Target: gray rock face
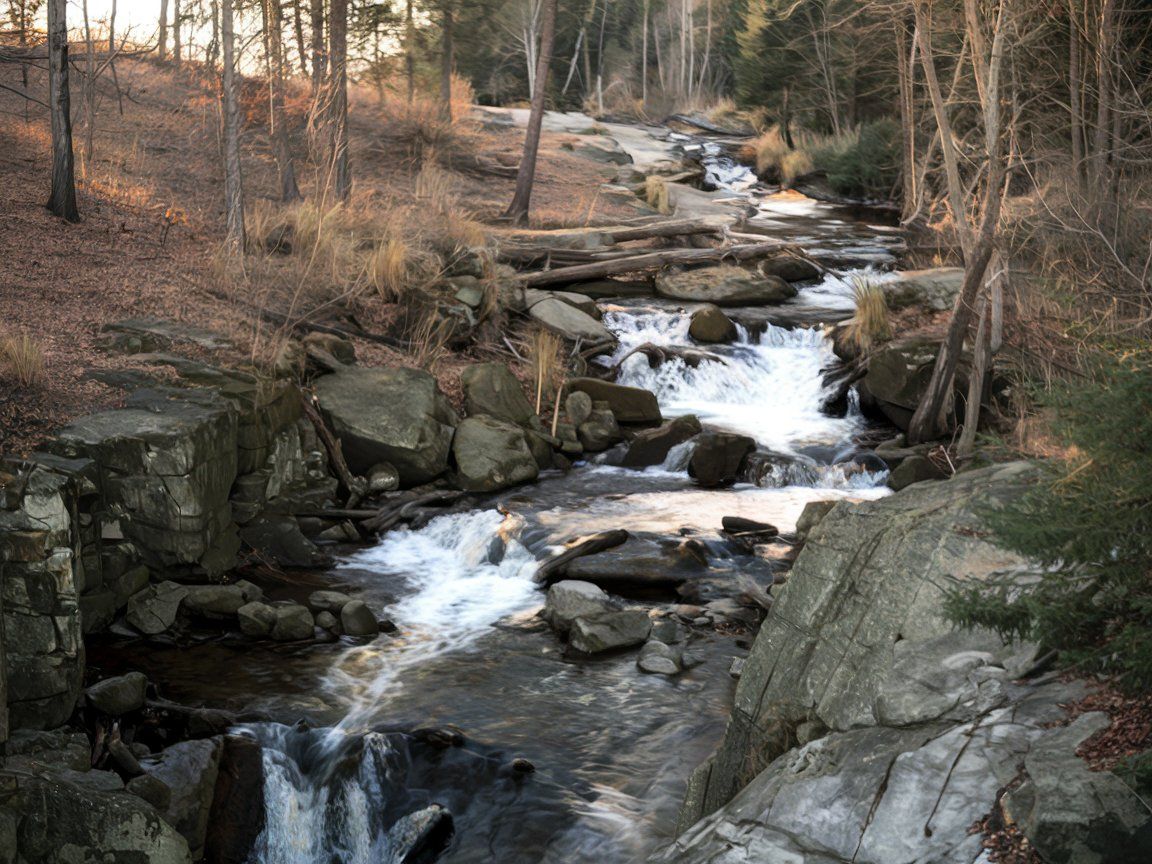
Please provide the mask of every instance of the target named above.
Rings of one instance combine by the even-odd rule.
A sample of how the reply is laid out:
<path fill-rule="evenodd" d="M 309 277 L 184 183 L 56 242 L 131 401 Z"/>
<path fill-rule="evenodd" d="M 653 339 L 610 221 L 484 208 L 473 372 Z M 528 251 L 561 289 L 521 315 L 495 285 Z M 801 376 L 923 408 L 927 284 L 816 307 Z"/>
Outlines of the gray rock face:
<path fill-rule="evenodd" d="M 816 718 L 833 731 L 878 724 L 883 714 L 913 716 L 920 723 L 948 716 L 960 703 L 993 697 L 994 685 L 965 680 L 946 687 L 947 695 L 928 703 L 922 686 L 909 678 L 912 694 L 899 698 L 891 688 L 896 661 L 923 653 L 954 629 L 942 616 L 943 599 L 950 584 L 1027 570 L 1027 562 L 986 540 L 976 510 L 1019 492 L 1031 469 L 1018 463 L 964 473 L 946 482 L 913 487 L 889 498 L 833 508 L 811 532 L 753 647 L 737 690 L 733 712 L 723 741 L 712 760 L 695 773 L 681 820 L 685 826 L 727 802 L 748 779 L 747 758 L 753 752 L 774 757 L 785 750 L 798 723 Z M 1004 665 L 1010 655 L 991 634 L 982 650 L 994 659 L 981 665 Z M 978 676 L 978 667 L 964 671 Z"/>
<path fill-rule="evenodd" d="M 693 414 L 672 419 L 655 429 L 645 430 L 637 434 L 629 444 L 628 449 L 621 463 L 623 467 L 639 468 L 663 464 L 673 448 L 692 439 L 702 431 L 700 422 Z"/>
<path fill-rule="evenodd" d="M 100 712 L 112 716 L 119 716 L 133 712 L 144 706 L 148 678 L 141 672 L 130 672 L 121 676 L 105 679 L 89 687 L 84 693 L 88 704 Z"/>
<path fill-rule="evenodd" d="M 580 391 L 572 391 L 565 400 L 565 410 L 571 427 L 578 428 L 590 418 L 593 408 L 593 399 L 588 393 Z"/>
<path fill-rule="evenodd" d="M 126 619 L 129 624 L 146 635 L 156 635 L 165 631 L 172 627 L 176 620 L 179 609 L 188 592 L 188 588 L 173 581 L 165 581 L 156 585 L 152 585 L 132 596 L 128 603 Z"/>
<path fill-rule="evenodd" d="M 362 475 L 375 464 L 386 460 L 398 470 L 402 485 L 409 486 L 429 481 L 445 471 L 457 417 L 444 394 L 440 392 L 434 378 L 426 372 L 410 369 L 349 368 L 320 378 L 316 384 L 316 393 L 321 408 L 343 445 L 346 458 L 352 471 Z"/>
<path fill-rule="evenodd" d="M 256 638 L 262 638 L 270 635 L 277 619 L 275 608 L 263 602 L 255 601 L 244 604 L 237 611 L 237 618 L 241 632 L 248 636 Z"/>
<path fill-rule="evenodd" d="M 248 602 L 242 587 L 236 584 L 214 585 L 190 586 L 184 598 L 181 608 L 194 617 L 207 620 L 226 621 L 234 619 L 239 608 Z"/>
<path fill-rule="evenodd" d="M 599 401 L 606 402 L 617 421 L 624 424 L 650 425 L 659 424 L 663 420 L 655 394 L 641 388 L 626 386 L 591 378 L 577 378 L 569 381 L 566 388 L 568 392 L 583 392 L 588 394 L 594 402 Z"/>
<path fill-rule="evenodd" d="M 452 443 L 452 450 L 461 487 L 470 491 L 493 491 L 535 479 L 539 472 L 539 467 L 526 439 L 525 431 L 517 426 L 488 417 L 468 417 L 461 422 Z"/>
<path fill-rule="evenodd" d="M 798 539 L 804 540 L 832 509 L 839 501 L 833 500 L 813 501 L 806 504 L 796 523 L 796 534 Z"/>
<path fill-rule="evenodd" d="M 286 568 L 311 568 L 323 566 L 328 558 L 313 542 L 303 535 L 295 518 L 286 514 L 269 513 L 258 516 L 240 528 L 240 537 L 248 547 L 261 553 Z"/>
<path fill-rule="evenodd" d="M 222 738 L 211 738 L 182 742 L 169 746 L 156 756 L 144 761 L 143 766 L 149 776 L 164 783 L 170 791 L 168 806 L 162 812 L 166 820 L 185 838 L 194 857 L 198 857 L 204 843 L 222 751 Z"/>
<path fill-rule="evenodd" d="M 6 774 L 0 770 L 0 780 L 6 793 L 0 812 L 0 826 L 6 814 L 15 814 L 20 820 L 15 844 L 0 844 L 0 850 L 18 852 L 18 860 L 30 864 L 67 864 L 96 861 L 118 864 L 189 864 L 192 860 L 187 841 L 144 800 L 126 792 L 109 792 L 87 787 L 57 776 L 34 776 L 23 774 Z"/>
<path fill-rule="evenodd" d="M 563 580 L 553 584 L 549 589 L 545 605 L 542 615 L 559 634 L 567 634 L 576 618 L 592 618 L 616 608 L 611 599 L 601 588 L 591 583 L 577 580 Z"/>
<path fill-rule="evenodd" d="M 672 299 L 710 303 L 719 306 L 754 306 L 780 303 L 795 296 L 798 292 L 791 284 L 776 276 L 765 276 L 732 265 L 714 265 L 686 271 L 661 273 L 656 279 L 656 289 L 658 294 Z"/>
<path fill-rule="evenodd" d="M 789 282 L 802 281 L 819 278 L 820 270 L 811 262 L 802 258 L 791 256 L 778 256 L 761 261 L 757 268 L 760 274 L 774 276 Z"/>
<path fill-rule="evenodd" d="M 736 326 L 718 306 L 709 304 L 697 310 L 692 314 L 689 330 L 690 337 L 695 341 L 708 344 L 723 343 L 729 343 L 735 340 L 737 333 Z"/>
<path fill-rule="evenodd" d="M 680 586 L 707 573 L 708 567 L 692 550 L 676 540 L 660 541 L 631 535 L 623 544 L 599 553 L 578 558 L 568 565 L 566 573 L 569 578 L 589 582 L 613 593 L 624 596 L 674 592 Z"/>
<path fill-rule="evenodd" d="M 509 423 L 522 426 L 527 425 L 536 417 L 534 408 L 525 395 L 522 386 L 505 364 L 493 362 L 468 366 L 461 374 L 461 383 L 464 393 L 466 412 L 468 416 L 485 415 Z"/>
<path fill-rule="evenodd" d="M 898 427 L 905 430 L 928 385 L 939 346 L 939 340 L 923 339 L 910 339 L 891 343 L 874 352 L 869 359 L 867 373 L 860 383 L 862 398 L 874 398 L 885 415 Z M 967 362 L 962 358 L 957 374 L 956 391 L 962 397 L 967 388 Z"/>
<path fill-rule="evenodd" d="M 340 612 L 340 621 L 342 629 L 345 635 L 356 637 L 373 636 L 379 634 L 379 625 L 372 611 L 362 600 L 352 600 L 343 606 Z"/>
<path fill-rule="evenodd" d="M 747 459 L 756 449 L 755 440 L 747 436 L 718 432 L 712 432 L 697 435 L 688 470 L 689 475 L 701 485 L 707 487 L 719 487 L 733 484 L 739 479 L 741 470 Z"/>
<path fill-rule="evenodd" d="M 570 632 L 570 644 L 575 650 L 588 654 L 592 654 L 625 648 L 644 643 L 651 630 L 651 622 L 644 610 L 629 609 L 598 614 L 593 618 L 585 618 L 579 617 L 573 620 Z"/>
<path fill-rule="evenodd" d="M 547 295 L 536 299 L 527 309 L 528 315 L 547 328 L 572 341 L 580 340 L 587 343 L 614 342 L 616 338 L 600 321 L 578 308 L 546 292 L 534 292 L 532 293 Z"/>

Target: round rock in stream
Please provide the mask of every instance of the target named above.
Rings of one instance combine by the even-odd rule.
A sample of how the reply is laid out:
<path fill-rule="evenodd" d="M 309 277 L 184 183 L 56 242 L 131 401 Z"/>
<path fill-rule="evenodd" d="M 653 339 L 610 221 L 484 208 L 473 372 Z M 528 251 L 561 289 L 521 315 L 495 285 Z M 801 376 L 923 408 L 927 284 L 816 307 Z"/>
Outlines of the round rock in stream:
<path fill-rule="evenodd" d="M 797 295 L 797 289 L 781 278 L 774 276 L 764 276 L 733 265 L 716 265 L 680 272 L 661 273 L 656 279 L 656 289 L 658 294 L 672 299 L 710 303 L 720 306 L 755 306 L 781 303 Z"/>
<path fill-rule="evenodd" d="M 737 336 L 737 329 L 733 321 L 716 305 L 708 304 L 692 313 L 689 331 L 690 338 L 698 342 L 713 344 L 718 343 L 729 343 L 735 340 Z"/>

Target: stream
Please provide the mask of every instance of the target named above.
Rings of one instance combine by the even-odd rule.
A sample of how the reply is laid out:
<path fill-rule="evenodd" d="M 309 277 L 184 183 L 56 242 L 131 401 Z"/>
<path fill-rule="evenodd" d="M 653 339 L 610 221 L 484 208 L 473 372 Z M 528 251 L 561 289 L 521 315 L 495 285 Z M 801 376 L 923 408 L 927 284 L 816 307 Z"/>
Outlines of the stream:
<path fill-rule="evenodd" d="M 535 484 L 505 492 L 473 512 L 441 516 L 419 530 L 393 530 L 372 547 L 349 551 L 324 577 L 306 577 L 293 590 L 301 596 L 322 586 L 345 590 L 385 613 L 398 629 L 365 645 L 347 639 L 301 648 L 251 647 L 239 640 L 210 642 L 190 650 L 154 647 L 132 661 L 167 683 L 169 696 L 262 711 L 278 720 L 241 727 L 263 747 L 266 822 L 250 864 L 379 864 L 383 862 L 636 862 L 670 839 L 687 778 L 721 738 L 733 697 L 732 660 L 745 656 L 754 634 L 745 627 L 692 626 L 686 643 L 697 664 L 675 677 L 642 674 L 633 651 L 589 659 L 573 658 L 537 615 L 545 595 L 532 578 L 538 563 L 574 535 L 621 527 L 645 537 L 696 537 L 711 555 L 710 585 L 728 585 L 727 596 L 738 594 L 740 578 L 770 586 L 779 565 L 732 551 L 719 534 L 722 516 L 746 516 L 790 532 L 807 502 L 837 497 L 870 498 L 887 494 L 885 472 L 855 458 L 866 422 L 852 400 L 843 418 L 821 413 L 821 370 L 833 356 L 819 328 L 741 325 L 734 344 L 706 347 L 715 356 L 693 368 L 674 357 L 653 368 L 642 354 L 624 359 L 618 381 L 654 391 L 666 417 L 695 414 L 706 427 L 753 436 L 764 455 L 753 481 L 717 491 L 695 486 L 685 472 L 691 444 L 675 448 L 663 465 L 641 471 L 613 467 L 611 458 L 579 464 L 569 473 L 548 472 Z M 871 275 L 891 258 L 892 231 L 854 213 L 794 196 L 759 193 L 744 177 L 739 188 L 756 201 L 759 220 Z M 614 363 L 640 344 L 696 348 L 687 333 L 692 304 L 634 299 L 602 302 L 605 323 L 620 339 Z M 852 309 L 850 280 L 829 277 L 806 285 L 789 305 L 816 318 L 830 309 L 844 318 Z M 411 857 L 415 835 L 440 857 Z M 654 599 L 629 602 L 655 610 L 669 606 Z"/>

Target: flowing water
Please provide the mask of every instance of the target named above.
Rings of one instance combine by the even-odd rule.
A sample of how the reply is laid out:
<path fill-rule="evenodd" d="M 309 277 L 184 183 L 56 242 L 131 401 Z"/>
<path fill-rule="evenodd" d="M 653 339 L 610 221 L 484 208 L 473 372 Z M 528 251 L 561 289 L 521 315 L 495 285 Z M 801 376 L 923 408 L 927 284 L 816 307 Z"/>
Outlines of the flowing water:
<path fill-rule="evenodd" d="M 203 646 L 213 672 L 191 671 L 180 652 L 150 649 L 151 661 L 245 707 L 261 707 L 283 722 L 253 723 L 243 729 L 264 747 L 266 822 L 250 864 L 373 864 L 407 861 L 411 834 L 434 803 L 450 811 L 456 833 L 438 860 L 449 862 L 635 862 L 670 838 L 687 777 L 718 743 L 736 686 L 728 671 L 733 658 L 746 655 L 751 633 L 693 627 L 688 648 L 701 663 L 674 678 L 639 673 L 634 652 L 583 660 L 567 657 L 553 633 L 536 617 L 544 596 L 532 579 L 538 561 L 574 535 L 618 527 L 649 536 L 695 536 L 713 553 L 716 582 L 749 572 L 772 578 L 773 564 L 731 552 L 718 533 L 722 516 L 743 515 L 791 530 L 806 502 L 842 496 L 882 496 L 885 473 L 855 458 L 865 422 L 853 404 L 842 418 L 821 413 L 821 370 L 832 357 L 818 328 L 744 328 L 732 345 L 706 346 L 707 356 L 689 364 L 675 349 L 699 349 L 687 335 L 691 307 L 652 300 L 605 303 L 605 322 L 621 339 L 611 364 L 621 363 L 619 381 L 654 391 L 666 416 L 696 414 L 707 427 L 755 437 L 761 452 L 754 481 L 719 491 L 693 486 L 685 472 L 691 444 L 676 448 L 663 465 L 638 472 L 611 466 L 609 458 L 510 492 L 471 512 L 439 517 L 420 530 L 401 529 L 344 558 L 327 580 L 388 614 L 398 632 L 363 645 L 344 640 L 300 650 L 262 653 L 239 645 Z M 796 235 L 818 237 L 824 248 L 869 269 L 890 246 L 888 232 L 823 205 L 759 197 L 760 220 L 783 222 Z M 851 311 L 851 282 L 831 277 L 803 287 L 793 306 Z M 646 342 L 671 351 L 662 364 L 630 351 Z M 746 175 L 722 164 L 716 181 L 749 188 Z M 534 764 L 530 775 L 512 766 L 516 757 Z"/>

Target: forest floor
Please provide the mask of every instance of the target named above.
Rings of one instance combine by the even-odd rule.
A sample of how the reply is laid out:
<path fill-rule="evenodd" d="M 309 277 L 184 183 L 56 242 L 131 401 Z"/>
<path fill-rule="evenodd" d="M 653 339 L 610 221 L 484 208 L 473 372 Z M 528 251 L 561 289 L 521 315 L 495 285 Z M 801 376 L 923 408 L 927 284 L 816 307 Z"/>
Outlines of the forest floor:
<path fill-rule="evenodd" d="M 74 142 L 81 224 L 66 224 L 45 209 L 50 180 L 50 134 L 46 109 L 0 88 L 0 338 L 28 335 L 43 351 L 45 374 L 39 386 L 22 387 L 0 378 L 0 454 L 26 454 L 69 419 L 118 404 L 125 394 L 93 377 L 102 369 L 132 367 L 132 359 L 100 350 L 102 327 L 127 318 L 155 317 L 213 330 L 229 337 L 234 347 L 213 361 L 249 362 L 260 348 L 260 324 L 250 304 L 228 295 L 218 264 L 224 221 L 216 83 L 193 66 L 176 71 L 143 60 L 118 63 L 119 99 L 109 76 L 101 77 L 90 147 L 82 89 L 73 81 Z M 350 130 L 355 196 L 366 210 L 412 196 L 420 162 L 397 141 L 374 93 L 353 91 Z M 609 221 L 636 213 L 601 195 L 602 166 L 561 149 L 567 136 L 544 134 L 532 210 L 535 224 L 570 225 Z M 258 83 L 245 81 L 244 183 L 249 209 L 275 201 L 278 184 Z M 482 223 L 493 221 L 512 198 L 512 178 L 450 172 L 455 198 L 470 217 Z M 467 149 L 500 165 L 515 166 L 522 143 L 520 130 L 492 131 L 468 124 Z M 305 93 L 295 100 L 297 170 L 304 195 L 317 186 L 317 165 L 304 157 L 303 108 Z M 413 365 L 410 358 L 377 345 L 358 345 L 372 361 Z M 20 67 L 0 63 L 0 84 L 21 90 Z M 46 101 L 46 74 L 31 68 L 28 93 Z M 443 373 L 451 377 L 454 358 L 447 358 Z"/>

